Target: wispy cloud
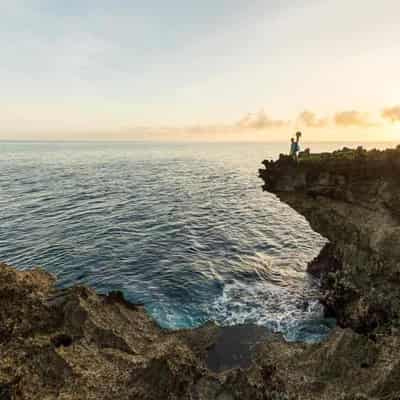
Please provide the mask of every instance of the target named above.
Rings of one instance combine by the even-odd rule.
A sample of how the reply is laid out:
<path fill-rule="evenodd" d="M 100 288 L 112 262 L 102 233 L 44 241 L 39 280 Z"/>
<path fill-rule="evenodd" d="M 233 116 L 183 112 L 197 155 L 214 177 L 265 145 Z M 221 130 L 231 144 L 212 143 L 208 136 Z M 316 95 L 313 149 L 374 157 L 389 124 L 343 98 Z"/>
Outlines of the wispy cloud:
<path fill-rule="evenodd" d="M 393 123 L 398 122 L 400 122 L 400 105 L 397 106 L 384 108 L 381 114 L 381 115 L 383 118 L 388 120 Z"/>
<path fill-rule="evenodd" d="M 319 128 L 326 127 L 329 123 L 329 119 L 327 118 L 318 118 L 316 114 L 314 112 L 310 111 L 304 111 L 299 115 L 298 119 L 299 123 L 305 126 L 306 127 L 315 128 Z"/>
<path fill-rule="evenodd" d="M 238 128 L 249 129 L 253 129 L 257 130 L 274 128 L 278 128 L 288 126 L 290 122 L 288 121 L 270 118 L 264 111 L 260 111 L 257 113 L 249 113 L 242 118 L 237 124 Z"/>
<path fill-rule="evenodd" d="M 335 120 L 336 125 L 344 127 L 358 126 L 359 127 L 375 127 L 379 125 L 378 123 L 371 121 L 369 113 L 356 111 L 351 109 L 350 111 L 345 111 L 336 113 L 334 117 L 334 122 Z"/>

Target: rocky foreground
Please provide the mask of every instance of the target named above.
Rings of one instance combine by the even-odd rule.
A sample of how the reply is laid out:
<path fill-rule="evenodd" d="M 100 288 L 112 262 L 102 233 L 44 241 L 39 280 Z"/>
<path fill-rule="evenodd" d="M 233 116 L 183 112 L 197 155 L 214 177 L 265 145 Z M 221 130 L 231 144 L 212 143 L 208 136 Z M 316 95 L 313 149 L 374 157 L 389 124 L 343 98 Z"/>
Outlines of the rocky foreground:
<path fill-rule="evenodd" d="M 266 189 L 276 194 L 309 220 L 313 228 L 331 241 L 310 266 L 310 272 L 321 277 L 323 293 L 322 299 L 329 313 L 337 317 L 340 326 L 321 344 L 286 343 L 280 336 L 253 326 L 222 328 L 210 324 L 198 329 L 176 332 L 163 331 L 149 317 L 142 306 L 128 303 L 118 291 L 103 297 L 86 287 L 56 288 L 54 278 L 42 270 L 19 271 L 0 263 L 0 400 L 21 399 L 191 399 L 195 400 L 320 399 L 400 399 L 400 337 L 397 327 L 399 319 L 399 262 L 400 150 L 368 153 L 346 151 L 334 154 L 308 155 L 297 163 L 283 156 L 277 162 L 265 162 L 266 168 L 260 171 Z"/>

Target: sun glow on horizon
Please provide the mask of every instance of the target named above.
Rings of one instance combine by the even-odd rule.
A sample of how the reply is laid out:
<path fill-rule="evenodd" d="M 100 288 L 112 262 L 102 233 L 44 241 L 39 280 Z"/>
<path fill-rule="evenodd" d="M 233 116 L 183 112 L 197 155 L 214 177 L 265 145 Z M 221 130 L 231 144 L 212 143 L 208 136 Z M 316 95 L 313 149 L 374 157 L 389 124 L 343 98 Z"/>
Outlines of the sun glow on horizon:
<path fill-rule="evenodd" d="M 206 0 L 196 6 L 175 0 L 166 4 L 159 0 L 150 0 L 146 3 L 123 0 L 117 3 L 106 0 L 64 3 L 59 0 L 41 3 L 17 0 L 13 2 L 0 2 L 0 41 L 3 55 L 0 70 L 1 100 L 0 139 L 77 140 L 243 140 L 268 141 L 285 140 L 293 129 L 306 130 L 311 140 L 399 140 L 400 96 L 394 87 L 400 68 L 398 45 L 400 38 L 398 19 L 400 4 L 397 0 L 374 2 L 337 0 L 324 2 L 287 0 L 281 2 Z"/>

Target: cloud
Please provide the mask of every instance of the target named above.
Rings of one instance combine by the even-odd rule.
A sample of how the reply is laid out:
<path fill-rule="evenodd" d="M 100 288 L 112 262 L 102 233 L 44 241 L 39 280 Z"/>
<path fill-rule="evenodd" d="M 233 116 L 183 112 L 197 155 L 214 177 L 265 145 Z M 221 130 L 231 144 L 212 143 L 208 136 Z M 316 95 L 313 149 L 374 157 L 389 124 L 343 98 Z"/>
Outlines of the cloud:
<path fill-rule="evenodd" d="M 242 118 L 237 124 L 238 128 L 259 130 L 263 129 L 276 128 L 287 126 L 289 123 L 288 121 L 271 119 L 264 111 L 260 111 L 257 113 L 249 113 Z"/>
<path fill-rule="evenodd" d="M 392 122 L 392 123 L 399 122 L 400 122 L 400 104 L 399 106 L 389 107 L 384 109 L 381 114 L 383 118 L 388 120 Z"/>
<path fill-rule="evenodd" d="M 370 118 L 369 113 L 361 112 L 353 110 L 347 111 L 339 112 L 335 114 L 334 118 L 336 125 L 344 127 L 358 126 L 359 127 L 371 127 L 378 126 L 378 123 L 371 122 Z"/>
<path fill-rule="evenodd" d="M 298 120 L 300 123 L 307 127 L 315 128 L 319 128 L 326 127 L 329 123 L 329 119 L 327 118 L 317 118 L 316 114 L 314 112 L 308 111 L 304 111 L 299 115 Z"/>

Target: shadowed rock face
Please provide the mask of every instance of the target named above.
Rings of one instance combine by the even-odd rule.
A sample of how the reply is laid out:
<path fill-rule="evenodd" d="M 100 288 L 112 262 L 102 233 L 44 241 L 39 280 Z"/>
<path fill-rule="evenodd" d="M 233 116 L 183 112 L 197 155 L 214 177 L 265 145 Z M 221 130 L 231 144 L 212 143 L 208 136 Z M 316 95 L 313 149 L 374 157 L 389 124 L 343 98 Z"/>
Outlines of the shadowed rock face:
<path fill-rule="evenodd" d="M 310 223 L 313 229 L 327 238 L 330 242 L 319 256 L 309 267 L 310 272 L 317 273 L 321 276 L 324 295 L 322 300 L 329 311 L 337 316 L 339 324 L 344 327 L 350 327 L 358 332 L 365 333 L 396 327 L 399 323 L 400 307 L 400 148 L 383 152 L 376 151 L 366 152 L 362 150 L 353 151 L 346 149 L 331 154 L 311 155 L 302 159 L 297 163 L 283 155 L 277 162 L 264 161 L 265 169 L 260 170 L 260 176 L 265 182 L 264 189 L 276 194 L 279 198 L 304 216 Z"/>
<path fill-rule="evenodd" d="M 0 399 L 71 400 L 87 399 L 212 400 L 359 399 L 397 399 L 400 392 L 400 340 L 397 336 L 379 337 L 375 341 L 349 330 L 336 329 L 325 343 L 317 344 L 286 343 L 279 335 L 270 334 L 264 329 L 251 326 L 220 328 L 210 324 L 198 329 L 175 332 L 167 332 L 159 328 L 144 311 L 143 307 L 130 304 L 118 292 L 103 297 L 84 287 L 75 287 L 65 290 L 54 289 L 54 279 L 42 270 L 18 271 L 4 264 L 0 264 L 0 368 Z"/>

